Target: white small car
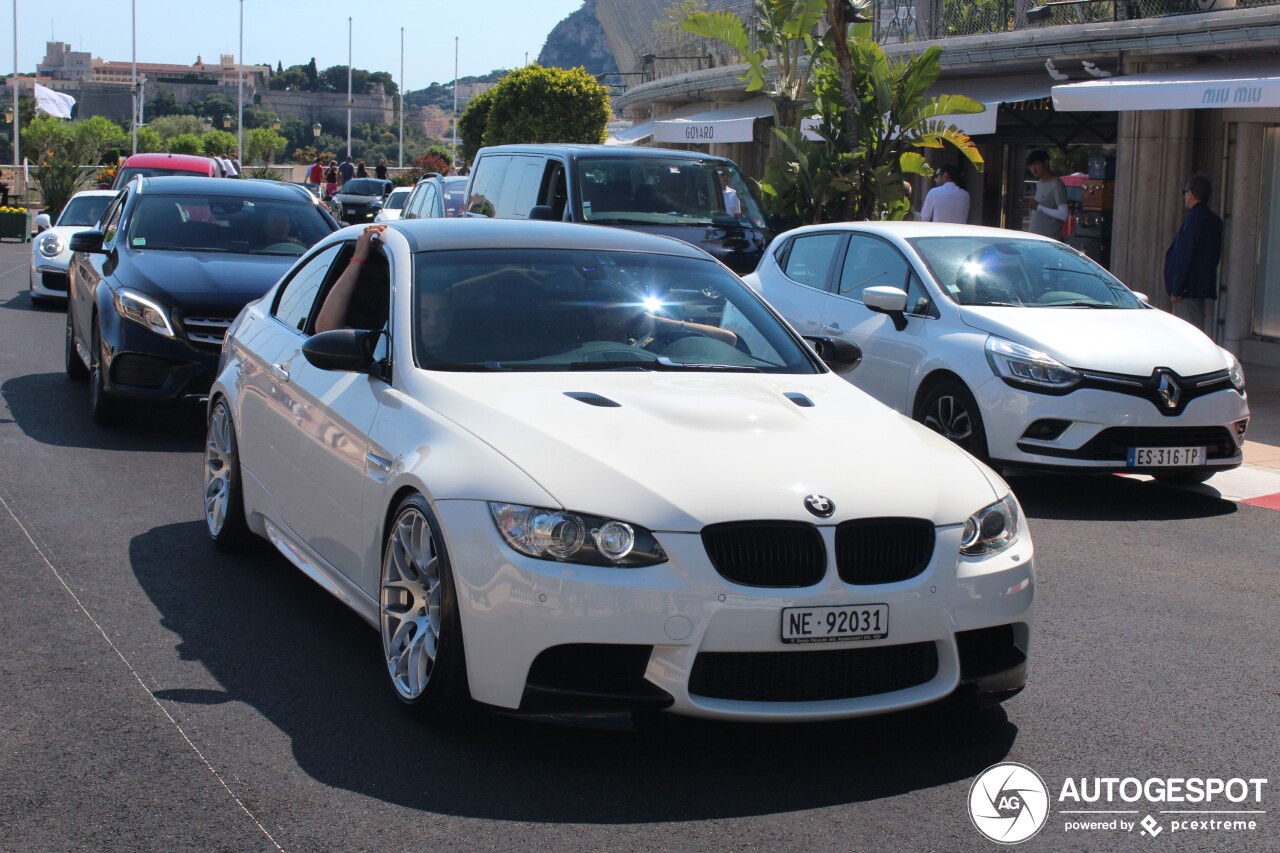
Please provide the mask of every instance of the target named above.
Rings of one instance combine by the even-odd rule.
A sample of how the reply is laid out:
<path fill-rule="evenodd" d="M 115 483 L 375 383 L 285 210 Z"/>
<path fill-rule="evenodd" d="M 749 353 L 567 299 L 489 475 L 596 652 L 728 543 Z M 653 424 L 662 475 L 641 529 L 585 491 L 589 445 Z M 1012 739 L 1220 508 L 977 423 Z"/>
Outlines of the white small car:
<path fill-rule="evenodd" d="M 234 546 L 255 533 L 380 631 L 385 669 L 397 697 L 430 718 L 456 716 L 475 702 L 520 712 L 645 708 L 706 717 L 763 721 L 824 720 L 893 711 L 952 696 L 989 704 L 1009 698 L 1025 685 L 1034 593 L 1033 545 L 1020 507 L 1004 480 L 969 454 L 847 385 L 731 271 L 697 248 L 655 235 L 566 223 L 428 219 L 393 221 L 354 267 L 358 226 L 321 240 L 265 297 L 247 306 L 228 331 L 209 402 L 204 498 L 207 528 L 217 546 Z M 821 339 L 813 342 L 840 371 L 856 366 L 856 347 Z M 710 292 L 723 310 L 719 323 L 698 322 Z M 318 316 L 338 328 L 315 333 Z"/>
<path fill-rule="evenodd" d="M 68 292 L 67 270 L 72 256 L 69 246 L 71 236 L 79 232 L 93 229 L 100 219 L 108 204 L 118 193 L 114 190 L 92 190 L 78 193 L 71 198 L 51 227 L 42 228 L 32 242 L 32 259 L 29 272 L 29 288 L 32 301 L 66 301 Z M 37 227 L 39 227 L 41 217 L 37 217 Z"/>
<path fill-rule="evenodd" d="M 1084 472 L 1142 472 L 1167 482 L 1199 482 L 1242 463 L 1242 447 L 1249 416 L 1243 370 L 1235 357 L 1193 326 L 1151 306 L 1096 263 L 1058 241 L 1020 232 L 973 226 L 907 222 L 867 222 L 809 226 L 790 231 L 775 241 L 748 282 L 804 335 L 835 335 L 860 346 L 865 359 L 849 381 L 898 411 L 919 420 L 998 468 Z"/>
<path fill-rule="evenodd" d="M 396 220 L 400 218 L 406 202 L 414 187 L 404 186 L 394 188 L 384 201 L 381 209 L 374 217 L 374 222 L 387 222 Z"/>

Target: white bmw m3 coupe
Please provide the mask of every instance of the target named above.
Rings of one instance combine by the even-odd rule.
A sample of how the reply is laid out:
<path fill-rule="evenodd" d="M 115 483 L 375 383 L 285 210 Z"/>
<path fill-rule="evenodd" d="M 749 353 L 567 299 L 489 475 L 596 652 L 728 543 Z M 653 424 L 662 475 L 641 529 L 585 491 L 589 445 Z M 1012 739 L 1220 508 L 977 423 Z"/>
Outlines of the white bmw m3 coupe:
<path fill-rule="evenodd" d="M 456 717 L 479 705 L 521 712 L 644 709 L 713 718 L 767 721 L 825 720 L 894 711 L 950 697 L 992 705 L 1025 686 L 1034 593 L 1033 545 L 1018 503 L 1000 476 L 946 439 L 891 410 L 840 378 L 860 357 L 848 342 L 801 338 L 727 268 L 685 242 L 620 230 L 557 223 L 472 220 L 394 221 L 373 241 L 362 226 L 343 229 L 310 249 L 274 289 L 242 311 L 227 335 L 209 402 L 204 504 L 209 532 L 218 547 L 234 547 L 255 533 L 378 629 L 389 682 L 399 699 L 431 719 Z"/>

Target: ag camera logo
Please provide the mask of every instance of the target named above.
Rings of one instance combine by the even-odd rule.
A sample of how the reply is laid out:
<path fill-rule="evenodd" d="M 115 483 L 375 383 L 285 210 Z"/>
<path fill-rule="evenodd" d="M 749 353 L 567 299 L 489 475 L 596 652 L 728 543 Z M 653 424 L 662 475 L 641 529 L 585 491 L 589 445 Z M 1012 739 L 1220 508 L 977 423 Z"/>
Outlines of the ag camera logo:
<path fill-rule="evenodd" d="M 990 767 L 978 776 L 971 787 L 969 798 L 969 812 L 974 826 L 987 838 L 1000 844 L 1016 844 L 1031 838 L 1043 828 L 1049 815 L 1049 798 L 1047 786 L 1038 773 L 1024 765 L 1012 762 L 1004 762 Z"/>

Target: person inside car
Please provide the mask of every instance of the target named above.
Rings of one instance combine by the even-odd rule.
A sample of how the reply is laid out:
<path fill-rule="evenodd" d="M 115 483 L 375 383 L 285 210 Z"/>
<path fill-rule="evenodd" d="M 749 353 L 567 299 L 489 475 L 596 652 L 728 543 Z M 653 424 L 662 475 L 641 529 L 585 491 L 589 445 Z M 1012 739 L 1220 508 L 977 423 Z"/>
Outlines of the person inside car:
<path fill-rule="evenodd" d="M 389 269 L 384 253 L 370 251 L 386 229 L 386 224 L 368 225 L 356 241 L 353 254 L 342 273 L 329 290 L 317 315 L 314 327 L 316 333 L 345 328 L 374 329 L 383 328 L 389 317 Z"/>

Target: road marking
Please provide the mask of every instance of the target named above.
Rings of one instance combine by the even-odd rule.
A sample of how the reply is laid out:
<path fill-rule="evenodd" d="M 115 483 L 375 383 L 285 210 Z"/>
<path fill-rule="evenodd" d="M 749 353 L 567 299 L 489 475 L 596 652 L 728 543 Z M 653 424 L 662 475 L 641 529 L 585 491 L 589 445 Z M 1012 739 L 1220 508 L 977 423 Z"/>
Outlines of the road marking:
<path fill-rule="evenodd" d="M 284 849 L 231 789 L 221 774 L 217 771 L 187 734 L 180 723 L 175 719 L 147 686 L 134 666 L 107 634 L 100 624 L 89 612 L 53 564 L 45 550 L 36 541 L 1 493 L 0 504 L 18 526 L 28 541 L 76 606 L 99 632 L 109 647 L 122 662 L 138 684 L 145 692 L 194 753 L 198 759 L 214 777 L 241 810 L 251 819 L 260 831 L 280 853 L 284 853 Z"/>

